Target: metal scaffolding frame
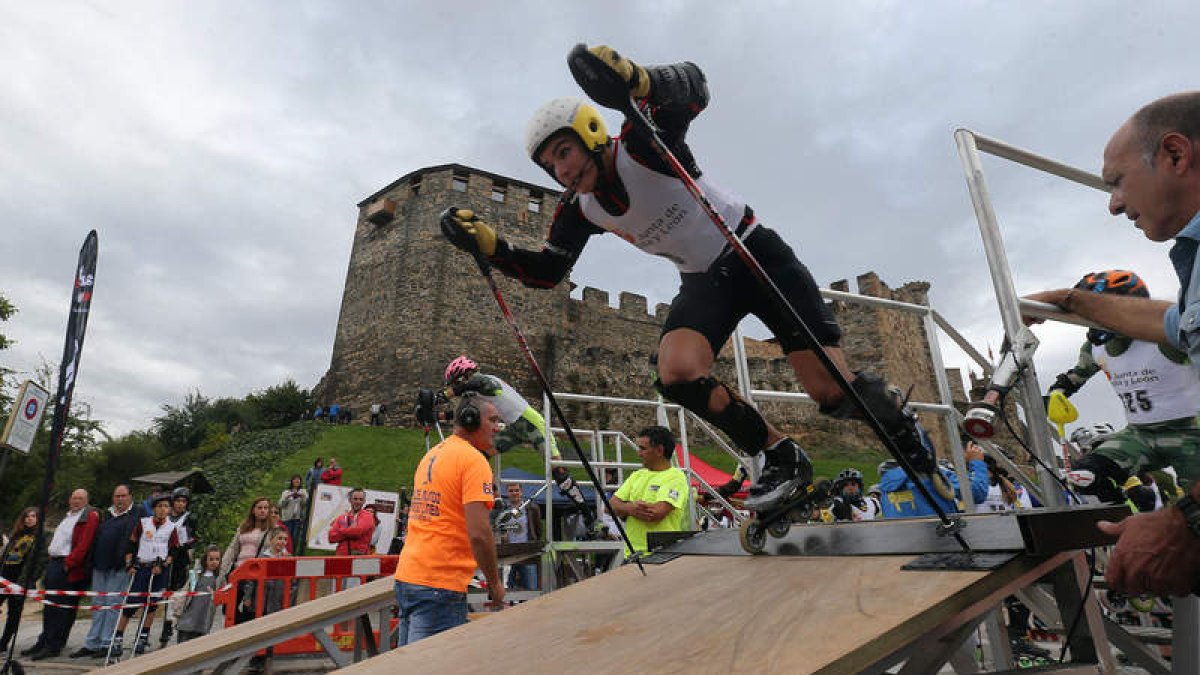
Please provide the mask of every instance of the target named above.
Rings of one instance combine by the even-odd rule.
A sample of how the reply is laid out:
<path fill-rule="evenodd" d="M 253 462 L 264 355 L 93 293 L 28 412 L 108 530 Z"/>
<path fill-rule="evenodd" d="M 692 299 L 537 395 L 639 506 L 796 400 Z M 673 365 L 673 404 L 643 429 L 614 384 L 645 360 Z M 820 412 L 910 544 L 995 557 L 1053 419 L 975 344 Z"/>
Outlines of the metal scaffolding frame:
<path fill-rule="evenodd" d="M 978 223 L 1005 333 L 1012 340 L 1023 325 L 1022 316 L 1088 326 L 1092 324 L 1055 306 L 1022 299 L 1017 296 L 999 225 L 984 175 L 980 153 L 985 153 L 1107 193 L 1110 189 L 1099 176 L 1006 143 L 961 128 L 955 131 L 954 136 Z M 1175 618 L 1171 668 L 1174 673 L 1200 673 L 1200 598 L 1193 596 L 1174 598 Z M 1048 419 L 1044 415 L 1026 414 L 1029 444 L 1047 466 L 1053 466 L 1054 458 L 1050 444 L 1051 432 Z M 1155 672 L 1164 672 L 1165 665 L 1151 652 L 1137 650 L 1138 642 L 1114 622 L 1106 622 L 1106 629 L 1114 644 L 1123 645 L 1128 656 Z M 1041 396 L 1035 370 L 1031 362 L 1018 387 L 1013 388 L 1021 397 L 1027 411 L 1041 409 Z M 1060 491 L 1046 489 L 1043 504 L 1060 505 L 1065 501 Z M 1053 485 L 1056 479 L 1039 466 L 1043 486 Z M 1080 569 L 1081 578 L 1088 571 Z"/>

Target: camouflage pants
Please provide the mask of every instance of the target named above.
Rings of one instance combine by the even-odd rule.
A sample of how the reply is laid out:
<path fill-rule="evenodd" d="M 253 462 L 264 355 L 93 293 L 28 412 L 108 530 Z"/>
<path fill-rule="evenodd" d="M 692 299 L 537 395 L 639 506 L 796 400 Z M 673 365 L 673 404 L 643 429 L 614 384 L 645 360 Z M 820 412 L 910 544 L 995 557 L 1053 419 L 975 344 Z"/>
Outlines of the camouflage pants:
<path fill-rule="evenodd" d="M 1131 475 L 1172 466 L 1176 471 L 1182 484 L 1186 485 L 1200 478 L 1200 428 L 1195 417 L 1150 424 L 1131 425 L 1108 437 L 1092 452 L 1112 460 Z"/>

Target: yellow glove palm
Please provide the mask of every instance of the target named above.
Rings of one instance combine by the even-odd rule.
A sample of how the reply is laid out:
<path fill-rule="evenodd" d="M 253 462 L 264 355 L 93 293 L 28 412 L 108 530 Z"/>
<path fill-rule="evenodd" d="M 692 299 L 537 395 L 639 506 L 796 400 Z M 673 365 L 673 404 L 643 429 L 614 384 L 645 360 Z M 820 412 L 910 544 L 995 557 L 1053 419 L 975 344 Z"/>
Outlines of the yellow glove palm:
<path fill-rule="evenodd" d="M 484 221 L 480 220 L 471 209 L 452 209 L 447 210 L 443 216 L 442 223 L 443 231 L 451 242 L 460 248 L 467 250 L 472 247 L 476 248 L 486 256 L 493 256 L 496 251 L 498 238 L 494 229 Z"/>
<path fill-rule="evenodd" d="M 625 81 L 629 84 L 631 95 L 637 98 L 646 98 L 650 92 L 650 79 L 645 69 L 628 59 L 622 56 L 614 49 L 605 45 L 590 47 L 588 51 L 599 58 Z"/>

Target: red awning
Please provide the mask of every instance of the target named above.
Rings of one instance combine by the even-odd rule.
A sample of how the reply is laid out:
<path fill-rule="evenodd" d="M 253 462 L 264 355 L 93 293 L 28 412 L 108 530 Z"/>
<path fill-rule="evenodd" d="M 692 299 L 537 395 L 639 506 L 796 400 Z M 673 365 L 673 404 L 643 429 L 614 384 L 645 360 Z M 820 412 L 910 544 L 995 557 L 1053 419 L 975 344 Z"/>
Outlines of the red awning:
<path fill-rule="evenodd" d="M 720 487 L 729 481 L 732 477 L 732 475 L 714 467 L 695 455 L 691 455 L 690 462 L 693 472 L 714 488 Z M 737 498 L 746 498 L 746 483 L 744 480 L 742 489 L 733 496 Z M 691 482 L 693 487 L 698 487 L 699 483 L 692 477 Z"/>

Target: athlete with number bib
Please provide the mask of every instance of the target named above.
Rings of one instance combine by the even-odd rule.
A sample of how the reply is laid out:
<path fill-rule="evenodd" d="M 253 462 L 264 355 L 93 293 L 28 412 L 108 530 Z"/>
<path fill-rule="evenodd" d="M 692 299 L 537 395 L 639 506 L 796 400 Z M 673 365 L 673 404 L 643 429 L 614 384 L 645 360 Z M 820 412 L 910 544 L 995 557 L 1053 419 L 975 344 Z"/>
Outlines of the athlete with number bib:
<path fill-rule="evenodd" d="M 453 244 L 466 251 L 484 255 L 495 268 L 533 288 L 553 288 L 569 273 L 590 237 L 610 231 L 645 252 L 671 260 L 681 273 L 681 289 L 672 303 L 659 344 L 656 387 L 669 398 L 721 429 L 748 455 L 765 455 L 764 469 L 744 505 L 759 511 L 773 508 L 812 483 L 812 465 L 802 448 L 764 420 L 756 408 L 712 374 L 713 361 L 742 318 L 751 313 L 760 318 L 778 339 L 804 390 L 819 404 L 822 412 L 836 418 L 861 418 L 861 413 L 813 353 L 814 347 L 781 304 L 763 288 L 665 160 L 655 152 L 652 139 L 626 119 L 620 137 L 610 138 L 597 108 L 580 98 L 557 98 L 535 111 L 526 132 L 526 154 L 565 188 L 543 249 L 534 251 L 513 247 L 470 210 L 449 208 L 442 217 L 442 231 Z M 598 68 L 608 68 L 626 83 L 631 96 L 644 105 L 665 143 L 733 232 L 747 247 L 815 335 L 817 341 L 919 473 L 934 473 L 936 462 L 917 436 L 913 416 L 877 375 L 850 372 L 840 347 L 841 331 L 810 273 L 776 232 L 760 224 L 754 211 L 737 195 L 722 188 L 704 176 L 685 139 L 690 124 L 710 101 L 705 75 L 693 62 L 643 68 L 604 45 L 587 50 Z M 601 92 L 588 91 L 593 100 L 607 100 Z"/>
<path fill-rule="evenodd" d="M 1105 502 L 1124 502 L 1125 496 L 1121 489 L 1129 478 L 1141 472 L 1173 465 L 1182 476 L 1200 476 L 1200 427 L 1195 416 L 1200 408 L 1200 384 L 1191 368 L 1188 355 L 1174 348 L 1093 328 L 1088 331 L 1077 365 L 1057 377 L 1050 391 L 1058 390 L 1070 397 L 1093 376 L 1103 370 L 1123 406 L 1128 425 L 1120 431 L 1108 434 L 1074 465 L 1067 478 L 1082 493 L 1095 495 Z M 1148 287 L 1136 273 L 1123 270 L 1109 270 L 1085 275 L 1074 288 L 1100 293 L 1149 297 Z"/>

